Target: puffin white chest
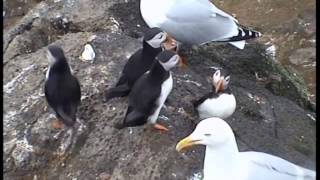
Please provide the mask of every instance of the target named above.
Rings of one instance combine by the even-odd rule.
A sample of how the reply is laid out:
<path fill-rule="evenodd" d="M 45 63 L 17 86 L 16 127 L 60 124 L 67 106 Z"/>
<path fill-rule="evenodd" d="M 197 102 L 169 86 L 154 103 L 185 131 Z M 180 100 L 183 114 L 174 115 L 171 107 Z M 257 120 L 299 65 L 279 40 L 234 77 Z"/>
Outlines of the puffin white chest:
<path fill-rule="evenodd" d="M 168 78 L 162 83 L 161 88 L 161 92 L 156 104 L 157 104 L 156 110 L 154 112 L 148 119 L 150 123 L 156 123 L 156 121 L 160 112 L 161 109 L 164 104 L 164 103 L 171 91 L 173 87 L 173 81 L 172 76 L 170 71 L 170 74 Z"/>
<path fill-rule="evenodd" d="M 45 80 L 47 81 L 49 77 L 50 72 L 50 68 L 52 67 L 49 66 L 46 73 L 46 79 Z"/>
<path fill-rule="evenodd" d="M 236 106 L 236 101 L 234 95 L 232 94 L 222 93 L 219 97 L 211 98 L 206 99 L 203 103 L 199 105 L 197 109 L 199 113 L 200 119 L 204 119 L 212 117 L 218 117 L 224 119 L 230 116 L 234 113 Z"/>

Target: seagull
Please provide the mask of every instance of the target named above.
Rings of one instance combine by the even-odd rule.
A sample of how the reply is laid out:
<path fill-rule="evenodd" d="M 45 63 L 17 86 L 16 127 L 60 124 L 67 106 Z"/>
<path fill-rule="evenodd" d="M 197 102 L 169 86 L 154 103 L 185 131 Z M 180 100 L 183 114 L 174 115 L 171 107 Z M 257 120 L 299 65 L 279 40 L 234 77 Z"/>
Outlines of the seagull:
<path fill-rule="evenodd" d="M 261 33 L 247 28 L 239 24 L 235 18 L 218 8 L 208 0 L 140 0 L 140 9 L 142 17 L 149 27 L 158 27 L 160 28 L 181 43 L 189 45 L 201 45 L 212 41 L 219 42 L 228 42 L 239 49 L 243 49 L 245 45 L 245 40 L 260 37 Z"/>
<path fill-rule="evenodd" d="M 315 180 L 316 175 L 314 171 L 301 167 L 281 158 L 266 153 L 249 151 L 247 152 L 239 152 L 235 137 L 231 128 L 227 122 L 222 119 L 214 117 L 215 118 L 209 118 L 201 121 L 190 135 L 182 140 L 177 144 L 176 149 L 179 152 L 188 147 L 195 145 L 205 145 L 206 149 L 204 161 L 204 180 L 280 180 Z"/>

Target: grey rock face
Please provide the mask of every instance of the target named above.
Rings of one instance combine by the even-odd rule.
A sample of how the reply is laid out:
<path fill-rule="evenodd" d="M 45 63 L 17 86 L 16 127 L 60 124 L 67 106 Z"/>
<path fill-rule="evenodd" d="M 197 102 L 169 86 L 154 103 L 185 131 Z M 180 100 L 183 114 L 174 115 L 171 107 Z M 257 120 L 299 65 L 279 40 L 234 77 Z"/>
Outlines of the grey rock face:
<path fill-rule="evenodd" d="M 138 1 L 123 1 L 81 0 L 77 1 L 64 0 L 50 3 L 41 2 L 17 24 L 5 33 L 4 44 L 4 140 L 4 179 L 68 179 L 89 180 L 98 178 L 150 180 L 161 179 L 186 179 L 201 171 L 204 149 L 200 147 L 181 155 L 175 151 L 175 146 L 178 141 L 192 131 L 199 120 L 194 114 L 190 100 L 200 97 L 211 90 L 209 78 L 212 74 L 211 66 L 223 67 L 231 71 L 231 87 L 237 100 L 237 109 L 233 116 L 227 119 L 236 133 L 240 150 L 251 150 L 267 152 L 284 158 L 305 167 L 315 169 L 315 123 L 311 118 L 314 113 L 303 106 L 301 95 L 288 75 L 274 64 L 264 53 L 264 46 L 252 42 L 242 52 L 228 45 L 207 45 L 198 47 L 187 53 L 190 67 L 185 70 L 174 69 L 174 87 L 170 97 L 170 104 L 160 112 L 161 117 L 160 122 L 168 126 L 170 131 L 164 135 L 148 127 L 141 127 L 118 130 L 113 127 L 114 123 L 122 120 L 127 106 L 127 98 L 112 99 L 106 104 L 102 103 L 104 91 L 115 84 L 127 59 L 141 46 L 141 41 L 135 38 L 140 37 L 145 26 L 139 14 Z M 49 44 L 56 44 L 63 48 L 71 66 L 81 85 L 82 93 L 82 102 L 77 115 L 88 126 L 79 137 L 73 149 L 63 156 L 56 154 L 62 141 L 53 137 L 56 131 L 50 128 L 51 117 L 43 93 L 44 80 L 47 66 L 46 49 Z M 97 55 L 94 63 L 84 62 L 79 59 L 84 47 L 89 39 Z M 260 79 L 255 78 L 257 73 Z M 93 35 L 97 36 L 92 40 Z"/>

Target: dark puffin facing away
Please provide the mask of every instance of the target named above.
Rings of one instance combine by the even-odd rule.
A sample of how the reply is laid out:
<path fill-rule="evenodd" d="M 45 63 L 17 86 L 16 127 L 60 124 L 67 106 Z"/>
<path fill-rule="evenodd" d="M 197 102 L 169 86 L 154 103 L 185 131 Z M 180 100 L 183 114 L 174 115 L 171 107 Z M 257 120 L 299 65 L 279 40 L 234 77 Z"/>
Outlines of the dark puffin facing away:
<path fill-rule="evenodd" d="M 149 72 L 146 73 L 142 76 L 139 79 L 134 85 L 129 95 L 129 100 L 128 107 L 125 118 L 122 123 L 116 124 L 116 128 L 120 129 L 126 127 L 140 126 L 149 123 L 153 124 L 156 129 L 163 130 L 167 131 L 168 129 L 163 126 L 156 123 L 159 113 L 166 99 L 170 93 L 172 89 L 173 85 L 173 81 L 170 69 L 174 67 L 179 63 L 181 63 L 181 58 L 174 52 L 165 50 L 158 55 L 155 62 Z"/>
<path fill-rule="evenodd" d="M 67 127 L 72 127 L 76 121 L 77 106 L 79 106 L 81 99 L 81 92 L 80 85 L 76 77 L 72 76 L 71 70 L 63 51 L 60 47 L 54 45 L 50 45 L 48 49 L 47 57 L 49 61 L 49 66 L 46 74 L 45 89 L 45 96 L 49 106 L 55 111 L 58 122 L 62 121 Z M 61 128 L 61 124 L 55 124 L 56 128 Z"/>
<path fill-rule="evenodd" d="M 212 92 L 208 93 L 198 100 L 193 102 L 194 107 L 198 112 L 200 119 L 202 119 L 214 117 L 218 117 L 224 119 L 229 117 L 234 113 L 236 106 L 236 100 L 229 87 L 230 76 L 228 72 L 224 70 L 220 69 L 222 70 L 216 70 L 216 71 L 213 75 L 213 88 Z"/>
<path fill-rule="evenodd" d="M 150 69 L 152 65 L 155 61 L 155 57 L 162 51 L 166 44 L 165 45 L 167 38 L 167 34 L 158 28 L 151 28 L 146 31 L 143 41 L 143 48 L 134 53 L 129 59 L 124 68 L 121 76 L 116 86 L 108 90 L 106 94 L 105 101 L 106 102 L 111 99 L 115 97 L 123 97 L 128 95 L 131 89 L 134 84 L 144 73 Z"/>

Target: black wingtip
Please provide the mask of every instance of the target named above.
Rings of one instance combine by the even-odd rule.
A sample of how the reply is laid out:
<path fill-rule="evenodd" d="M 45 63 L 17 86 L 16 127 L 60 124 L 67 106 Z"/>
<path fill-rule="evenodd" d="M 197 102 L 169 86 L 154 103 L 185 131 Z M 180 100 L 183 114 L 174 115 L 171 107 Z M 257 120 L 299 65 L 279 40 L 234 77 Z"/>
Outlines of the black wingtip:
<path fill-rule="evenodd" d="M 257 38 L 262 36 L 261 32 L 255 31 L 256 30 L 251 30 L 248 28 L 241 25 L 239 25 L 238 29 L 238 33 L 237 35 L 227 39 L 228 40 L 222 41 L 225 42 L 230 42 L 246 40 L 251 39 Z"/>

